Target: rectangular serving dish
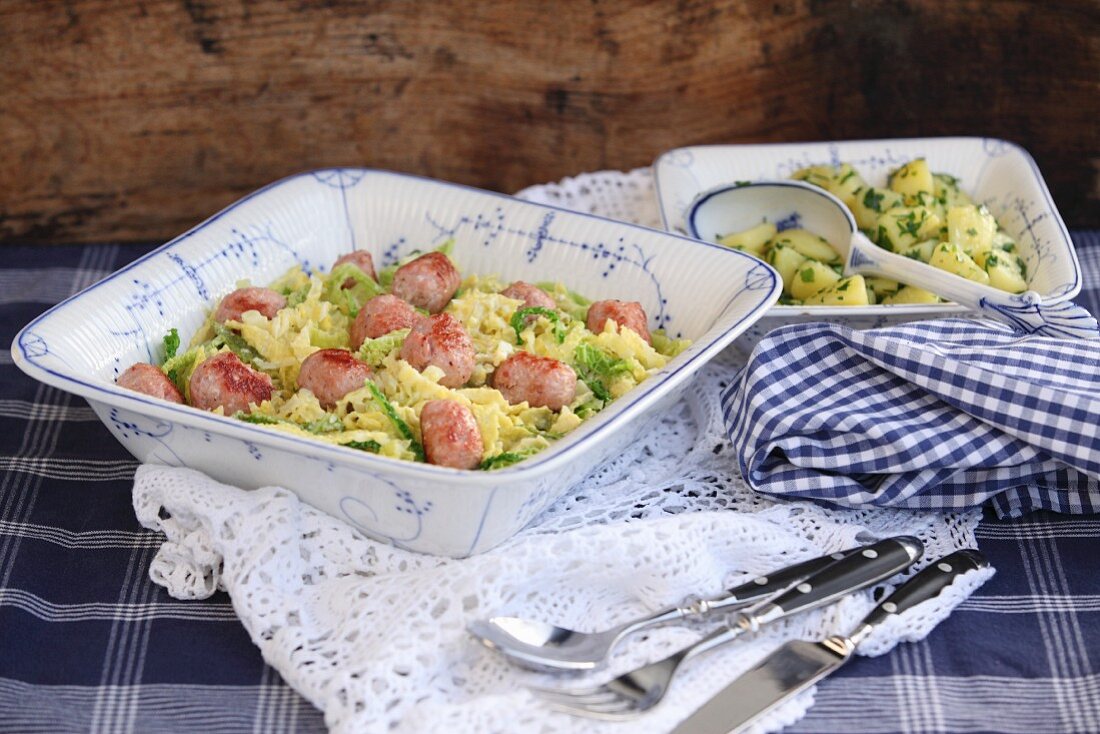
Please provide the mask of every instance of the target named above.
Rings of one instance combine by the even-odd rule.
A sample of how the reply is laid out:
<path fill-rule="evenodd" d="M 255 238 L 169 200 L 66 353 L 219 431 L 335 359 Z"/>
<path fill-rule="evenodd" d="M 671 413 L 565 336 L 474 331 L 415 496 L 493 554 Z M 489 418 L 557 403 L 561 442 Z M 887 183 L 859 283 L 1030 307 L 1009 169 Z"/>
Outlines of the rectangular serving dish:
<path fill-rule="evenodd" d="M 515 199 L 508 196 L 408 175 L 368 169 L 328 169 L 292 176 L 260 189 L 184 234 L 36 318 L 18 334 L 11 348 L 16 364 L 31 377 L 85 397 L 110 431 L 140 461 L 198 469 L 221 481 L 246 488 L 283 486 L 370 536 L 415 551 L 459 557 L 482 552 L 507 539 L 599 465 L 623 450 L 659 411 L 677 399 L 693 374 L 761 316 L 775 299 L 781 286 L 773 270 L 745 254 L 663 232 Z M 117 388 L 113 380 L 135 361 L 161 362 L 161 337 L 174 326 L 186 340 L 198 329 L 211 305 L 243 279 L 265 285 L 294 265 L 324 270 L 342 253 L 367 248 L 381 267 L 415 251 L 434 248 L 453 238 L 453 256 L 464 273 L 496 274 L 505 280 L 558 280 L 591 297 L 641 301 L 652 326 L 695 342 L 657 374 L 541 454 L 511 467 L 491 472 L 459 470 L 401 461 L 309 440 Z"/>
<path fill-rule="evenodd" d="M 1041 295 L 1045 304 L 1073 298 L 1081 289 L 1080 267 L 1072 242 L 1035 161 L 1022 147 L 999 139 L 972 137 L 949 137 L 751 145 L 710 145 L 676 148 L 661 155 L 654 164 L 655 187 L 664 228 L 672 232 L 685 234 L 684 213 L 695 197 L 712 188 L 742 180 L 783 179 L 802 168 L 813 165 L 849 163 L 872 185 L 885 186 L 888 172 L 914 158 L 925 158 L 933 171 L 947 173 L 960 179 L 960 185 L 975 201 L 986 205 L 1017 243 L 1028 270 L 1029 287 Z M 764 333 L 784 324 L 817 321 L 841 323 L 856 328 L 873 328 L 920 319 L 959 316 L 967 311 L 954 303 L 920 305 L 879 305 L 860 307 L 775 305 L 735 342 L 735 351 L 747 354 Z"/>

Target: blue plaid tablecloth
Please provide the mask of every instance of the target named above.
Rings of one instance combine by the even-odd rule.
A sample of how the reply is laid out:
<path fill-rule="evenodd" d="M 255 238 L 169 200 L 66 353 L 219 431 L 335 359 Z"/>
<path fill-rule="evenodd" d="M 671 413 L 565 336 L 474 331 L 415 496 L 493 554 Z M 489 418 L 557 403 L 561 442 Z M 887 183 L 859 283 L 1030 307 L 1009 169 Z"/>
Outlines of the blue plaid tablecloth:
<path fill-rule="evenodd" d="M 322 716 L 263 662 L 223 593 L 205 601 L 176 601 L 148 579 L 148 566 L 163 537 L 139 527 L 130 504 L 135 460 L 118 445 L 82 399 L 25 378 L 5 349 L 0 358 L 0 732 L 304 732 L 324 730 Z M 791 732 L 1099 732 L 1100 723 L 1100 516 L 1061 516 L 1037 512 L 1015 522 L 988 518 L 978 527 L 979 546 L 999 572 L 922 643 L 901 646 L 882 658 L 857 660 L 819 687 L 816 706 Z M 0 335 L 9 345 L 17 330 L 50 305 L 100 279 L 148 249 L 137 246 L 7 247 L 0 273 Z M 1077 302 L 1100 316 L 1100 231 L 1074 234 L 1087 286 Z"/>

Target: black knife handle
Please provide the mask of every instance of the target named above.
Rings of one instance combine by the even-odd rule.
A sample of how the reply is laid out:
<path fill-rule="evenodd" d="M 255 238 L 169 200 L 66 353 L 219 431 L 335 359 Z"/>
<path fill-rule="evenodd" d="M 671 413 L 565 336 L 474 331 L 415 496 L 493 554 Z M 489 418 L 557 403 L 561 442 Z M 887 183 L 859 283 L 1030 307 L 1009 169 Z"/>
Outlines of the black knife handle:
<path fill-rule="evenodd" d="M 727 592 L 730 602 L 746 602 L 764 599 L 784 590 L 792 585 L 813 575 L 858 549 L 850 549 L 815 558 L 779 569 L 728 590 Z"/>
<path fill-rule="evenodd" d="M 923 545 L 916 537 L 898 536 L 883 540 L 846 555 L 777 597 L 746 612 L 737 623 L 743 626 L 747 624 L 753 628 L 784 616 L 829 604 L 853 592 L 884 580 L 903 571 L 920 558 L 923 552 Z"/>
<path fill-rule="evenodd" d="M 862 621 L 860 628 L 870 628 L 882 623 L 893 614 L 901 614 L 919 604 L 937 596 L 958 577 L 968 572 L 988 567 L 989 563 L 978 550 L 964 549 L 955 552 L 933 562 L 899 587 L 886 599 L 873 609 Z"/>

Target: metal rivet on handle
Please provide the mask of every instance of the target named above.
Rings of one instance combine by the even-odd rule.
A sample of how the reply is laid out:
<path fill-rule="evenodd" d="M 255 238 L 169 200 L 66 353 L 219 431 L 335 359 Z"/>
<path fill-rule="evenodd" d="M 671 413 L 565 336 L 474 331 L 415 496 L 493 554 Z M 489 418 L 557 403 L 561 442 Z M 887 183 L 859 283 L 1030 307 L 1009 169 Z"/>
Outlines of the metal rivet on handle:
<path fill-rule="evenodd" d="M 875 550 L 871 549 L 867 549 L 862 551 L 862 555 L 867 558 L 872 559 L 877 558 L 879 554 Z"/>
<path fill-rule="evenodd" d="M 841 552 L 837 552 L 830 555 L 831 558 L 835 560 L 841 560 L 845 557 L 845 553 Z"/>
<path fill-rule="evenodd" d="M 938 569 L 946 573 L 952 572 L 953 568 L 949 563 L 942 562 L 937 565 Z"/>
<path fill-rule="evenodd" d="M 796 587 L 797 591 L 798 591 L 804 594 L 809 593 L 813 587 L 808 582 L 803 582 Z"/>
<path fill-rule="evenodd" d="M 883 610 L 891 614 L 897 612 L 897 605 L 892 602 L 887 602 L 882 605 Z"/>
<path fill-rule="evenodd" d="M 768 582 L 768 577 L 764 576 L 755 578 L 754 583 L 758 585 L 766 585 Z"/>

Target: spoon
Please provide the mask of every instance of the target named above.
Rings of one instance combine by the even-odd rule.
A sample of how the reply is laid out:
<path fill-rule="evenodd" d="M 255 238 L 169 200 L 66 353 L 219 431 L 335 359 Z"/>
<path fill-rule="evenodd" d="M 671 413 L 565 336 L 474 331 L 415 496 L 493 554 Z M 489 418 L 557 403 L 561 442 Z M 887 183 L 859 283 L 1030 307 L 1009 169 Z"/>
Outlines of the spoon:
<path fill-rule="evenodd" d="M 792 222 L 824 238 L 842 253 L 845 275 L 862 274 L 883 277 L 917 286 L 1026 333 L 1063 338 L 1100 338 L 1100 327 L 1088 312 L 1067 300 L 1043 301 L 1039 294 L 1031 290 L 1014 294 L 981 284 L 880 247 L 860 232 L 852 212 L 834 195 L 809 183 L 792 180 L 763 181 L 720 186 L 699 194 L 684 213 L 689 234 L 697 239 L 714 243 L 719 236 L 748 229 L 765 221 L 775 223 Z"/>

